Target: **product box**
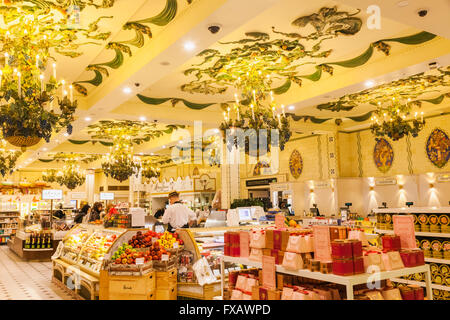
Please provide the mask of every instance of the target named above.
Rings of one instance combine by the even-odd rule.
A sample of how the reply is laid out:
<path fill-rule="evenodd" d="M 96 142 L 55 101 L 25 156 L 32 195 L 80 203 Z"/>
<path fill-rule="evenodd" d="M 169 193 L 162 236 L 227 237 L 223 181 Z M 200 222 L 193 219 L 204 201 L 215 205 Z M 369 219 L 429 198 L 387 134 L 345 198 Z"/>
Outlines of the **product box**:
<path fill-rule="evenodd" d="M 289 241 L 289 237 L 291 233 L 288 231 L 281 231 L 281 242 L 280 247 L 282 251 L 286 251 L 287 246 Z"/>
<path fill-rule="evenodd" d="M 335 240 L 331 242 L 331 251 L 333 259 L 347 259 L 352 258 L 353 254 L 352 253 L 352 243 L 346 240 Z"/>
<path fill-rule="evenodd" d="M 330 226 L 329 231 L 330 229 L 330 241 L 336 240 L 339 239 L 343 239 L 341 240 L 347 239 L 347 227 L 341 226 Z"/>
<path fill-rule="evenodd" d="M 354 263 L 353 259 L 334 259 L 332 263 L 333 274 L 344 276 L 354 275 Z"/>
<path fill-rule="evenodd" d="M 362 241 L 358 240 L 349 240 L 352 246 L 352 252 L 353 258 L 360 257 L 362 257 Z"/>
<path fill-rule="evenodd" d="M 277 289 L 282 290 L 284 286 L 289 286 L 293 285 L 294 280 L 296 277 L 289 275 L 278 273 L 276 275 Z"/>
<path fill-rule="evenodd" d="M 401 249 L 400 238 L 399 236 L 393 235 L 383 235 L 382 237 L 382 241 L 383 251 L 387 252 L 388 251 L 398 251 Z"/>
<path fill-rule="evenodd" d="M 399 252 L 402 259 L 403 263 L 405 267 L 415 267 L 416 265 L 416 255 L 414 251 L 412 250 L 403 250 Z"/>
<path fill-rule="evenodd" d="M 361 274 L 365 272 L 364 263 L 363 257 L 355 257 L 357 258 L 353 258 L 353 273 L 356 274 Z"/>
<path fill-rule="evenodd" d="M 281 291 L 277 289 L 271 290 L 261 286 L 256 286 L 252 288 L 252 300 L 280 300 L 281 298 Z"/>

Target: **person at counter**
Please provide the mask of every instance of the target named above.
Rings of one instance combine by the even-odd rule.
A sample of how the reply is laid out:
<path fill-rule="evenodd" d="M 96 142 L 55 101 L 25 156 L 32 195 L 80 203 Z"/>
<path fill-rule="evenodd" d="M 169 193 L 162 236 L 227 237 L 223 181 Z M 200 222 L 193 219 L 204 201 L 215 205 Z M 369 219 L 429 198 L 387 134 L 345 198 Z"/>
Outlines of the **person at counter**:
<path fill-rule="evenodd" d="M 103 209 L 103 205 L 101 202 L 97 202 L 95 203 L 94 203 L 89 219 L 89 221 L 93 221 L 100 220 L 101 218 L 101 213 Z"/>
<path fill-rule="evenodd" d="M 86 203 L 81 209 L 79 213 L 75 216 L 74 221 L 74 223 L 78 223 L 78 224 L 83 222 L 83 218 L 88 214 L 91 208 L 89 205 L 89 204 Z"/>
<path fill-rule="evenodd" d="M 66 216 L 63 211 L 62 208 L 63 210 L 63 205 L 61 204 L 58 205 L 58 211 L 57 209 L 53 215 L 54 218 L 61 219 L 65 219 L 66 217 Z"/>
<path fill-rule="evenodd" d="M 194 212 L 181 202 L 179 198 L 179 192 L 174 191 L 169 194 L 169 202 L 170 204 L 165 211 L 161 221 L 165 224 L 168 224 L 168 230 L 172 232 L 179 228 L 187 228 L 195 222 L 197 217 Z"/>

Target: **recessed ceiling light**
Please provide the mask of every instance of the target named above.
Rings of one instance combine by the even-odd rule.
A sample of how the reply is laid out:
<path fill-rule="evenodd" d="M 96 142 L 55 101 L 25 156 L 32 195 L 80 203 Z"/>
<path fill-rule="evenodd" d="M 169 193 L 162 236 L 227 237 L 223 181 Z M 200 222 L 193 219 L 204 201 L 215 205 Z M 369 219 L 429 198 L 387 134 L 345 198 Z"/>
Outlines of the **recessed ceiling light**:
<path fill-rule="evenodd" d="M 294 110 L 295 108 L 295 106 L 293 105 L 291 105 L 287 108 L 290 110 Z"/>
<path fill-rule="evenodd" d="M 66 132 L 65 134 L 64 132 L 64 136 L 67 137 L 70 135 Z"/>
<path fill-rule="evenodd" d="M 161 147 L 164 149 L 167 147 L 164 145 Z"/>
<path fill-rule="evenodd" d="M 141 121 L 146 121 L 146 117 L 144 116 L 140 116 L 139 119 Z"/>
<path fill-rule="evenodd" d="M 220 132 L 219 129 L 215 128 L 217 129 L 214 129 L 215 134 L 216 133 L 219 133 Z"/>
<path fill-rule="evenodd" d="M 85 121 L 88 122 L 92 120 L 92 118 L 90 117 L 85 117 Z"/>
<path fill-rule="evenodd" d="M 48 150 L 45 146 L 43 149 L 43 151 L 47 151 Z"/>
<path fill-rule="evenodd" d="M 191 41 L 186 41 L 184 44 L 184 49 L 187 51 L 191 51 L 195 49 L 196 47 L 195 43 Z"/>
<path fill-rule="evenodd" d="M 179 139 L 178 144 L 182 144 L 183 142 L 184 141 L 180 140 Z"/>
<path fill-rule="evenodd" d="M 129 87 L 125 87 L 124 86 L 123 91 L 125 94 L 130 94 L 132 91 L 133 90 Z"/>
<path fill-rule="evenodd" d="M 400 7 L 405 7 L 409 5 L 409 1 L 405 1 L 407 0 L 403 1 L 400 1 L 396 4 Z"/>
<path fill-rule="evenodd" d="M 160 63 L 161 65 L 166 66 L 170 65 L 170 62 L 166 61 L 164 61 Z"/>
<path fill-rule="evenodd" d="M 153 156 L 155 154 L 153 152 L 149 154 Z"/>
<path fill-rule="evenodd" d="M 369 88 L 374 86 L 375 84 L 376 83 L 372 80 L 366 80 L 364 84 L 366 88 Z"/>

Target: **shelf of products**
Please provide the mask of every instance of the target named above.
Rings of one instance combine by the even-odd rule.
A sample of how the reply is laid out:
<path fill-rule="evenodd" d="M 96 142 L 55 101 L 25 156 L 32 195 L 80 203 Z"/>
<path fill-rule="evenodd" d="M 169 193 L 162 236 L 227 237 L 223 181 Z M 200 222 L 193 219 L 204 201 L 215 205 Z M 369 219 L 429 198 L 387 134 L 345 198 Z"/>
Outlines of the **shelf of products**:
<path fill-rule="evenodd" d="M 19 212 L 15 211 L 0 211 L 0 244 L 7 244 L 8 240 L 12 238 L 16 233 L 18 229 L 19 225 L 19 216 L 20 216 Z"/>
<path fill-rule="evenodd" d="M 436 290 L 439 295 L 449 296 L 442 291 L 450 291 L 450 279 L 448 275 L 449 271 L 450 257 L 450 233 L 449 224 L 450 208 L 425 208 L 387 209 L 378 209 L 373 211 L 377 214 L 377 226 L 385 229 L 376 228 L 374 231 L 380 234 L 394 234 L 394 230 L 385 230 L 392 229 L 392 217 L 394 214 L 405 215 L 413 215 L 417 247 L 424 251 L 425 261 L 430 267 L 433 293 L 436 297 Z M 424 279 L 420 274 L 405 276 L 393 280 L 400 283 L 413 284 L 424 286 Z M 443 273 L 440 269 L 445 269 Z"/>
<path fill-rule="evenodd" d="M 374 275 L 365 273 L 364 274 L 349 276 L 342 276 L 331 274 L 325 274 L 308 270 L 300 270 L 294 271 L 285 269 L 282 266 L 276 265 L 276 272 L 286 274 L 333 283 L 346 286 L 347 290 L 347 300 L 353 300 L 353 285 L 365 284 L 371 281 L 370 279 Z M 429 265 L 416 266 L 418 267 L 405 268 L 397 270 L 387 271 L 381 272 L 377 274 L 377 279 L 382 280 L 395 278 L 400 276 L 418 273 L 430 273 Z M 222 261 L 250 266 L 258 268 L 262 268 L 262 263 L 257 261 L 253 261 L 246 258 L 224 256 Z M 428 299 L 432 300 L 431 291 L 431 281 L 427 285 Z"/>

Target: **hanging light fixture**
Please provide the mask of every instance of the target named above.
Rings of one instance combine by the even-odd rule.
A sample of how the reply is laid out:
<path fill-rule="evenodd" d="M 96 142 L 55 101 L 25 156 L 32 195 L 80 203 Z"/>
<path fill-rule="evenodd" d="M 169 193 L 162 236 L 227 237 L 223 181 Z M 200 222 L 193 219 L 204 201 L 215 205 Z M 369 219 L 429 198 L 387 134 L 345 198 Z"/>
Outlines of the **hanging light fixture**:
<path fill-rule="evenodd" d="M 373 134 L 380 137 L 387 136 L 393 140 L 396 141 L 406 136 L 410 135 L 413 137 L 417 137 L 420 131 L 424 128 L 425 122 L 423 115 L 425 114 L 421 111 L 419 116 L 418 112 L 414 112 L 414 118 L 410 120 L 406 119 L 411 116 L 412 108 L 410 101 L 401 101 L 399 97 L 393 97 L 391 101 L 383 104 L 379 101 L 377 108 L 374 112 L 374 114 L 371 118 L 372 123 L 370 128 Z"/>
<path fill-rule="evenodd" d="M 76 160 L 67 160 L 64 165 L 62 169 L 58 171 L 54 169 L 50 169 L 44 172 L 42 177 L 43 181 L 51 183 L 55 182 L 62 186 L 66 186 L 70 190 L 72 190 L 79 186 L 84 185 L 86 178 L 86 171 L 81 169 Z"/>
<path fill-rule="evenodd" d="M 125 181 L 133 175 L 138 175 L 141 167 L 140 162 L 138 157 L 133 156 L 133 149 L 132 145 L 131 138 L 127 136 L 117 136 L 114 140 L 114 146 L 110 148 L 110 152 L 103 157 L 101 165 L 105 175 L 110 177 L 121 182 Z"/>
<path fill-rule="evenodd" d="M 249 63 L 246 71 L 240 73 L 235 82 L 235 86 L 239 93 L 235 93 L 235 101 L 232 111 L 230 107 L 223 113 L 224 119 L 220 127 L 226 137 L 227 130 L 231 130 L 231 134 L 235 128 L 246 130 L 251 129 L 255 130 L 256 137 L 250 137 L 246 142 L 246 153 L 250 150 L 258 150 L 259 139 L 267 139 L 267 144 L 269 148 L 277 142 L 280 149 L 283 150 L 285 145 L 289 140 L 292 134 L 287 116 L 286 118 L 284 105 L 279 106 L 275 101 L 273 92 L 271 90 L 272 80 L 269 73 L 264 69 L 265 71 L 258 70 L 258 64 L 256 60 L 252 63 Z M 279 140 L 277 141 L 271 137 L 271 130 L 279 130 Z M 231 145 L 236 145 L 236 141 L 227 141 L 229 147 Z M 261 135 L 261 130 L 267 130 L 267 135 Z M 257 145 L 251 145 L 251 140 L 257 141 Z"/>
<path fill-rule="evenodd" d="M 50 49 L 54 48 L 57 52 L 66 47 L 72 48 L 78 46 L 72 42 L 76 38 L 76 34 L 80 29 L 65 29 L 66 15 L 48 11 L 38 6 L 23 4 L 11 4 L 6 7 L 1 7 L 5 25 L 0 31 L 1 54 L 0 59 L 0 126 L 4 138 L 13 145 L 24 148 L 37 144 L 42 138 L 49 142 L 52 133 L 67 127 L 67 132 L 71 134 L 77 102 L 73 96 L 73 86 L 57 76 L 57 65 L 51 56 Z"/>

